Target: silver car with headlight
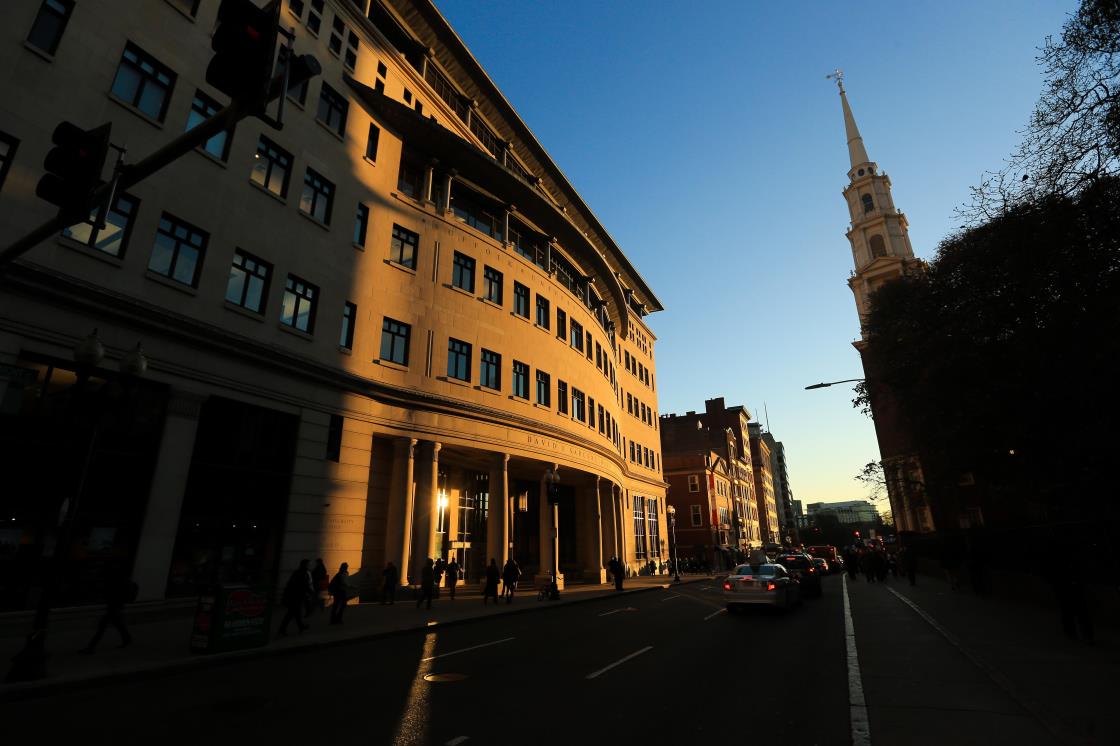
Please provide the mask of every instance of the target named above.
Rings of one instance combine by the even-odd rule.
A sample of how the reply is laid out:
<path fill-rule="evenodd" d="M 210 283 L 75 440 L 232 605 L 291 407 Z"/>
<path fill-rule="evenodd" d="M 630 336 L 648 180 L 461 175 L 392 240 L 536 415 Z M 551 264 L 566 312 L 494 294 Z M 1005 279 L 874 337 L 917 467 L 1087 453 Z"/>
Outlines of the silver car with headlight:
<path fill-rule="evenodd" d="M 724 580 L 722 584 L 724 599 L 729 612 L 746 605 L 769 605 L 787 609 L 801 602 L 800 583 L 793 578 L 782 565 L 769 563 L 740 564 Z"/>

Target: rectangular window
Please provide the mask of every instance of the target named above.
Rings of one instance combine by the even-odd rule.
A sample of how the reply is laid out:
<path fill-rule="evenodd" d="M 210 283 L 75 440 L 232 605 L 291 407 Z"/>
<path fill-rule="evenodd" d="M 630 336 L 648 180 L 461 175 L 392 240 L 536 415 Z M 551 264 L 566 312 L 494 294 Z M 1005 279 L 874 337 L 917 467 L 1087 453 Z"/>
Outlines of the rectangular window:
<path fill-rule="evenodd" d="M 127 104 L 134 107 L 147 116 L 160 122 L 164 119 L 176 78 L 175 73 L 129 41 L 124 51 L 111 90 L 112 94 Z"/>
<path fill-rule="evenodd" d="M 150 271 L 191 287 L 196 287 L 208 239 L 207 233 L 167 213 L 163 213 L 160 221 L 148 266 Z"/>
<path fill-rule="evenodd" d="M 55 54 L 74 6 L 73 0 L 43 0 L 38 13 L 27 38 L 28 43 L 52 56 Z"/>
<path fill-rule="evenodd" d="M 330 223 L 335 185 L 313 170 L 308 168 L 305 175 L 305 181 L 300 200 L 299 210 L 325 225 Z"/>
<path fill-rule="evenodd" d="M 501 380 L 500 376 L 501 360 L 501 355 L 490 350 L 482 349 L 480 357 L 480 385 L 494 390 L 501 390 Z"/>
<path fill-rule="evenodd" d="M 319 104 L 316 118 L 340 136 L 344 135 L 349 103 L 347 99 L 338 93 L 324 81 L 321 87 Z"/>
<path fill-rule="evenodd" d="M 398 225 L 394 225 L 393 230 L 390 254 L 390 260 L 415 271 L 417 263 L 418 234 L 403 228 Z"/>
<path fill-rule="evenodd" d="M 450 338 L 448 352 L 448 377 L 467 382 L 471 381 L 471 345 L 456 339 Z"/>
<path fill-rule="evenodd" d="M 503 277 L 502 273 L 491 267 L 485 265 L 484 272 L 484 298 L 499 305 L 503 303 Z"/>
<path fill-rule="evenodd" d="M 692 527 L 699 527 L 703 525 L 702 513 L 700 505 L 690 505 L 691 523 Z"/>
<path fill-rule="evenodd" d="M 365 158 L 372 162 L 376 162 L 377 152 L 379 141 L 380 129 L 372 123 L 370 123 L 365 154 Z"/>
<path fill-rule="evenodd" d="M 102 229 L 95 226 L 98 208 L 93 209 L 88 220 L 65 228 L 61 234 L 67 237 L 115 257 L 122 257 L 126 248 L 135 216 L 139 206 L 139 199 L 123 193 L 118 195 L 115 205 L 108 211 L 105 219 L 106 227 Z M 0 182 L 3 176 L 3 166 L 0 164 Z M 4 146 L 0 143 L 0 153 Z"/>
<path fill-rule="evenodd" d="M 549 301 L 538 294 L 536 297 L 536 324 L 547 330 L 550 328 L 550 312 Z"/>
<path fill-rule="evenodd" d="M 570 343 L 572 347 L 581 352 L 583 351 L 584 338 L 582 325 L 572 319 L 570 326 Z"/>
<path fill-rule="evenodd" d="M 340 347 L 347 350 L 352 350 L 357 314 L 357 305 L 350 302 L 345 302 L 343 312 L 339 343 Z"/>
<path fill-rule="evenodd" d="M 262 135 L 259 141 L 251 177 L 253 182 L 282 198 L 286 198 L 292 161 L 292 155 Z"/>
<path fill-rule="evenodd" d="M 529 366 L 523 362 L 514 361 L 513 366 L 513 394 L 518 397 L 527 400 L 529 399 Z"/>
<path fill-rule="evenodd" d="M 600 434 L 606 434 L 607 424 L 605 420 L 605 413 L 602 405 L 597 405 L 598 421 L 598 429 Z"/>
<path fill-rule="evenodd" d="M 634 401 L 631 394 L 627 393 L 627 410 L 629 414 L 633 415 L 634 411 L 633 406 Z"/>
<path fill-rule="evenodd" d="M 311 10 L 308 15 L 307 28 L 315 35 L 319 34 L 321 27 L 321 23 L 324 7 L 324 0 L 311 0 Z"/>
<path fill-rule="evenodd" d="M 264 311 L 272 268 L 270 264 L 247 252 L 237 248 L 232 260 L 225 298 L 228 302 L 259 314 Z"/>
<path fill-rule="evenodd" d="M 660 557 L 661 551 L 659 529 L 659 510 L 658 501 L 654 498 L 649 498 L 647 502 L 647 517 L 650 553 L 650 557 Z"/>
<path fill-rule="evenodd" d="M 2 188 L 19 144 L 19 140 L 5 133 L 0 132 L 0 190 Z"/>
<path fill-rule="evenodd" d="M 475 286 L 475 273 L 476 261 L 472 258 L 459 252 L 455 252 L 453 263 L 453 272 L 452 285 L 473 294 Z"/>
<path fill-rule="evenodd" d="M 281 323 L 285 325 L 309 334 L 313 332 L 318 296 L 318 287 L 309 283 L 294 275 L 289 274 L 287 278 L 281 311 Z"/>
<path fill-rule="evenodd" d="M 601 370 L 603 367 L 603 351 L 601 346 L 597 341 L 595 344 L 595 353 L 596 367 Z"/>
<path fill-rule="evenodd" d="M 331 31 L 328 44 L 329 49 L 334 55 L 338 56 L 341 52 L 344 37 L 346 30 L 343 20 L 336 14 L 333 19 Z"/>
<path fill-rule="evenodd" d="M 336 463 L 340 461 L 342 440 L 344 425 L 344 421 L 342 415 L 331 415 L 329 420 L 325 459 Z"/>
<path fill-rule="evenodd" d="M 396 363 L 403 366 L 408 366 L 410 341 L 411 325 L 384 316 L 381 341 L 380 360 Z"/>
<path fill-rule="evenodd" d="M 632 441 L 630 441 L 629 446 L 629 457 L 631 462 L 636 461 L 635 454 L 635 443 Z"/>
<path fill-rule="evenodd" d="M 645 526 L 645 499 L 636 495 L 633 500 L 634 537 L 635 541 L 634 550 L 636 559 L 646 559 Z"/>
<path fill-rule="evenodd" d="M 302 20 L 302 16 L 304 9 L 305 0 L 288 0 L 288 5 L 290 12 L 298 18 Z"/>
<path fill-rule="evenodd" d="M 581 422 L 586 422 L 586 417 L 585 396 L 583 392 L 573 387 L 572 390 L 572 416 Z"/>
<path fill-rule="evenodd" d="M 353 239 L 353 243 L 364 248 L 366 239 L 369 217 L 369 207 L 363 204 L 358 204 L 356 214 Z"/>
<path fill-rule="evenodd" d="M 690 493 L 696 493 L 700 492 L 699 475 L 691 474 L 688 477 L 688 485 Z"/>
<path fill-rule="evenodd" d="M 556 333 L 558 338 L 562 340 L 567 340 L 567 326 L 566 315 L 564 311 L 558 308 L 557 309 L 556 313 L 557 323 L 557 328 Z"/>
<path fill-rule="evenodd" d="M 514 284 L 514 313 L 524 318 L 528 319 L 530 314 L 530 292 L 528 287 L 516 282 Z"/>
<path fill-rule="evenodd" d="M 588 361 L 589 360 L 593 359 L 593 348 L 592 350 L 593 340 L 592 336 L 589 332 L 585 334 L 585 350 Z"/>
<path fill-rule="evenodd" d="M 558 380 L 557 385 L 558 410 L 560 414 L 568 414 L 568 387 L 566 382 L 562 380 Z"/>
<path fill-rule="evenodd" d="M 595 414 L 596 416 L 596 407 L 595 400 L 588 396 L 588 424 L 593 430 L 596 426 Z"/>
<path fill-rule="evenodd" d="M 550 396 L 551 386 L 549 374 L 542 371 L 538 370 L 536 374 L 537 394 L 537 403 L 543 406 L 550 406 Z"/>
<path fill-rule="evenodd" d="M 359 39 L 356 33 L 352 31 L 348 31 L 347 46 L 344 57 L 344 65 L 352 72 L 355 70 L 359 48 Z"/>
<path fill-rule="evenodd" d="M 211 118 L 223 108 L 214 100 L 199 90 L 194 96 L 186 127 L 187 132 L 207 120 Z M 232 138 L 232 133 L 229 129 L 213 136 L 202 145 L 202 149 L 216 158 L 224 162 L 228 159 L 230 145 Z"/>

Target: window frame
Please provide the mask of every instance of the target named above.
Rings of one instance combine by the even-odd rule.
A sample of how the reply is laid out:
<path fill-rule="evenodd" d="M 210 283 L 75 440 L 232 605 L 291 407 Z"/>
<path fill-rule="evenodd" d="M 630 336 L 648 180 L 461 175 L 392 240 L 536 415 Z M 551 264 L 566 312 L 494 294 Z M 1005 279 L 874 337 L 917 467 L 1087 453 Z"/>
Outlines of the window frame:
<path fill-rule="evenodd" d="M 529 365 L 520 361 L 514 360 L 512 364 L 512 395 L 526 401 L 530 400 L 529 382 L 530 370 L 531 370 Z"/>
<path fill-rule="evenodd" d="M 548 299 L 538 293 L 536 296 L 536 324 L 546 330 L 550 330 L 551 326 L 551 312 L 550 303 Z"/>
<path fill-rule="evenodd" d="M 230 267 L 230 273 L 224 298 L 226 302 L 250 312 L 263 316 L 267 307 L 268 292 L 273 270 L 272 264 L 238 247 L 234 251 Z M 252 308 L 246 303 L 253 279 L 260 280 L 259 308 Z M 242 273 L 240 300 L 231 300 L 229 295 L 234 278 L 235 270 Z M 253 269 L 248 269 L 244 266 L 246 261 L 254 263 Z M 239 257 L 242 261 L 241 265 L 237 263 Z"/>
<path fill-rule="evenodd" d="M 558 413 L 567 415 L 569 412 L 569 400 L 568 385 L 566 381 L 559 379 L 557 381 L 557 391 Z"/>
<path fill-rule="evenodd" d="M 461 340 L 449 337 L 447 378 L 462 381 L 469 383 L 472 379 L 471 364 L 472 366 L 473 345 Z M 452 369 L 453 361 L 459 363 L 453 373 Z M 464 374 L 458 375 L 461 368 Z"/>
<path fill-rule="evenodd" d="M 111 95 L 129 107 L 162 124 L 165 119 L 177 80 L 177 73 L 130 40 L 128 40 L 122 53 L 110 89 Z M 149 83 L 162 89 L 163 95 L 158 114 L 153 115 L 141 106 Z M 123 96 L 118 90 L 118 82 L 122 81 L 121 72 L 128 62 L 127 66 L 138 79 L 134 92 L 130 98 Z M 151 68 L 151 72 L 145 71 L 145 65 Z M 133 54 L 133 58 L 129 58 L 129 54 Z M 167 80 L 162 81 L 161 76 Z"/>
<path fill-rule="evenodd" d="M 61 235 L 69 240 L 82 244 L 91 249 L 122 260 L 127 249 L 141 201 L 133 195 L 121 192 L 117 196 L 117 202 L 112 209 L 108 210 L 106 216 L 106 229 L 99 229 L 95 224 L 98 207 L 91 210 L 89 219 L 64 228 Z M 110 219 L 115 215 L 120 215 L 124 217 L 124 225 L 120 237 L 119 247 L 116 253 L 108 251 L 104 248 L 98 245 L 100 232 L 109 230 Z M 74 234 L 71 230 L 77 225 L 89 225 L 89 235 L 83 239 Z M 124 214 L 118 209 L 122 200 L 126 200 L 131 203 L 129 214 Z M 0 185 L 2 185 L 3 170 L 0 166 Z M 111 224 L 120 228 L 115 222 Z"/>
<path fill-rule="evenodd" d="M 535 377 L 537 390 L 536 395 L 536 403 L 542 406 L 550 407 L 551 397 L 551 381 L 550 374 L 538 369 Z"/>
<path fill-rule="evenodd" d="M 497 391 L 502 391 L 502 381 L 501 370 L 502 358 L 501 354 L 485 348 L 480 348 L 480 387 L 486 388 Z"/>
<path fill-rule="evenodd" d="M 365 247 L 367 237 L 370 212 L 368 205 L 359 202 L 356 209 L 353 242 L 354 244 L 363 248 Z"/>
<path fill-rule="evenodd" d="M 349 100 L 323 80 L 320 90 L 320 95 L 316 111 L 316 120 L 340 137 L 344 138 L 349 109 Z M 326 118 L 322 117 L 326 106 Z M 334 122 L 336 114 L 338 122 Z"/>
<path fill-rule="evenodd" d="M 190 131 L 214 116 L 224 108 L 221 104 L 200 89 L 196 89 L 188 114 L 185 131 Z M 235 128 L 231 127 L 214 135 L 209 139 L 197 147 L 208 154 L 224 163 L 228 160 Z M 223 138 L 219 152 L 214 152 L 210 146 L 219 138 Z M 196 115 L 202 116 L 197 121 L 193 121 Z M 202 109 L 198 108 L 201 103 Z"/>
<path fill-rule="evenodd" d="M 250 181 L 271 194 L 286 202 L 294 160 L 292 154 L 262 134 L 258 140 L 258 144 L 254 159 L 254 165 L 250 175 Z M 274 169 L 277 165 L 284 170 L 281 182 L 281 191 L 278 192 L 272 189 L 270 185 L 273 180 Z M 257 164 L 263 160 L 267 162 L 263 170 L 263 182 L 257 180 L 255 176 L 259 171 Z M 281 160 L 286 158 L 286 164 Z"/>
<path fill-rule="evenodd" d="M 475 277 L 477 265 L 477 260 L 466 254 L 455 250 L 453 258 L 453 263 L 452 286 L 467 292 L 473 294 L 475 290 Z"/>
<path fill-rule="evenodd" d="M 356 304 L 350 301 L 345 301 L 343 308 L 342 321 L 340 330 L 339 343 L 340 348 L 352 351 L 356 325 L 358 308 Z"/>
<path fill-rule="evenodd" d="M 284 326 L 310 335 L 314 333 L 315 324 L 317 320 L 317 313 L 320 291 L 319 287 L 292 273 L 288 273 L 285 283 L 284 294 L 281 302 L 280 323 Z M 302 305 L 301 301 L 306 301 L 310 307 L 307 316 L 307 328 L 300 328 L 298 322 Z M 290 322 L 285 320 L 285 315 L 288 305 L 287 301 L 289 294 L 296 298 Z M 303 287 L 302 292 L 291 286 L 294 285 Z M 309 295 L 307 291 L 311 291 Z"/>
<path fill-rule="evenodd" d="M 390 249 L 390 261 L 414 271 L 417 269 L 418 259 L 419 234 L 409 230 L 398 224 L 394 224 L 392 234 Z M 405 245 L 411 247 L 412 252 L 411 263 L 404 261 L 405 254 L 404 249 Z"/>
<path fill-rule="evenodd" d="M 307 167 L 305 173 L 304 186 L 301 192 L 298 208 L 303 214 L 324 225 L 330 225 L 336 188 L 335 184 L 311 167 Z M 320 205 L 320 198 L 326 201 L 322 217 L 316 214 Z M 304 204 L 310 192 L 310 209 L 304 209 Z"/>
<path fill-rule="evenodd" d="M 407 367 L 409 363 L 409 357 L 412 325 L 384 315 L 383 320 L 381 342 L 379 353 L 380 360 Z M 388 357 L 386 357 L 386 346 L 388 342 Z M 402 353 L 398 357 L 398 350 Z"/>
<path fill-rule="evenodd" d="M 205 258 L 209 238 L 209 234 L 196 226 L 165 211 L 163 211 L 157 225 L 156 236 L 149 259 L 147 270 L 159 276 L 191 288 L 197 288 Z M 177 234 L 179 228 L 199 237 L 199 242 L 187 241 L 187 247 L 196 253 L 191 281 L 187 283 L 176 277 L 182 254 L 183 244 Z M 153 267 L 159 238 L 162 234 L 174 242 L 166 274 Z M 164 226 L 165 221 L 173 227 L 172 232 L 165 231 Z"/>
<path fill-rule="evenodd" d="M 530 304 L 531 292 L 527 286 L 515 281 L 514 284 L 514 298 L 513 313 L 527 320 L 530 318 Z"/>
<path fill-rule="evenodd" d="M 483 297 L 487 300 L 500 306 L 503 305 L 504 283 L 504 274 L 495 268 L 488 265 L 484 265 L 483 281 Z"/>
<path fill-rule="evenodd" d="M 75 5 L 74 0 L 42 0 L 39 10 L 28 32 L 25 42 L 36 49 L 41 51 L 53 58 L 56 54 L 61 42 Z M 52 42 L 49 49 L 39 45 L 33 39 L 37 29 L 46 28 L 46 22 L 41 26 L 40 21 L 46 18 L 45 14 L 50 8 L 52 2 L 65 7 L 61 16 L 54 12 L 52 22 L 57 25 Z"/>

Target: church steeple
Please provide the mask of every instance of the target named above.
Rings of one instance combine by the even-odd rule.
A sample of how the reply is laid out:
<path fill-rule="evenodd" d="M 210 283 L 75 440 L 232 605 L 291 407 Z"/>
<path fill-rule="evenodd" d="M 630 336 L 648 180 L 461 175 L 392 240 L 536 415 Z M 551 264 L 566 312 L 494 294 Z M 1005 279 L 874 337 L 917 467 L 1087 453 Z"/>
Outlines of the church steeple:
<path fill-rule="evenodd" d="M 894 207 L 889 177 L 869 158 L 844 89 L 841 70 L 828 77 L 836 79 L 839 88 L 850 162 L 849 183 L 843 191 L 852 221 L 847 233 L 854 262 L 854 271 L 849 280 L 862 322 L 868 311 L 869 295 L 883 283 L 901 276 L 920 264 L 914 257 L 908 234 L 908 224 L 905 215 Z"/>

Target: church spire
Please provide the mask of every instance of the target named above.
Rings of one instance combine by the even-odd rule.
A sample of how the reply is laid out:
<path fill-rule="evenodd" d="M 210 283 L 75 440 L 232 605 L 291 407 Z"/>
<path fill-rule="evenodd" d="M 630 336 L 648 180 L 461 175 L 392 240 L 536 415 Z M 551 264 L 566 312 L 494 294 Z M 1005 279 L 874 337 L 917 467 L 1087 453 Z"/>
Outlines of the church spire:
<path fill-rule="evenodd" d="M 838 79 L 839 93 L 841 99 L 851 167 L 853 168 L 871 162 L 864 146 L 863 141 L 855 121 L 842 84 L 842 79 Z"/>

